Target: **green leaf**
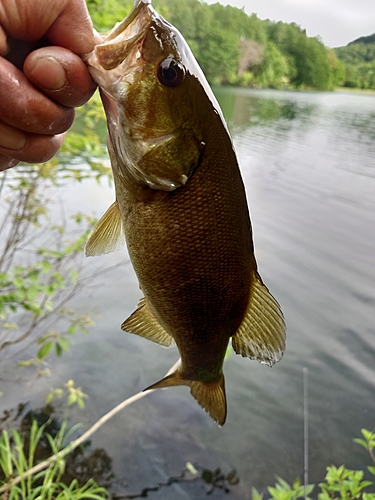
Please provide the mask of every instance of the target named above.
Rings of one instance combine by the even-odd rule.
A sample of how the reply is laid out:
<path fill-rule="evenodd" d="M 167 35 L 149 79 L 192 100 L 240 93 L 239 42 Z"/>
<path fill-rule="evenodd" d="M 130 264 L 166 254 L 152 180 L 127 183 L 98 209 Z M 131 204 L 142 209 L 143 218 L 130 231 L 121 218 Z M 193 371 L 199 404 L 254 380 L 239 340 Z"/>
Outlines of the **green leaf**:
<path fill-rule="evenodd" d="M 77 402 L 79 407 L 82 409 L 85 407 L 85 403 L 83 398 L 79 397 L 77 397 Z"/>
<path fill-rule="evenodd" d="M 364 493 L 363 496 L 363 500 L 375 500 L 375 493 Z"/>
<path fill-rule="evenodd" d="M 48 311 L 53 311 L 53 307 L 54 307 L 52 302 L 50 301 L 46 301 L 44 305 L 44 308 Z"/>
<path fill-rule="evenodd" d="M 76 284 L 78 276 L 78 272 L 77 270 L 73 270 L 71 273 L 70 277 L 73 284 Z"/>
<path fill-rule="evenodd" d="M 201 477 L 206 483 L 211 484 L 212 484 L 213 477 L 213 473 L 209 470 L 205 469 L 206 470 L 203 470 L 201 474 Z"/>
<path fill-rule="evenodd" d="M 315 488 L 315 484 L 310 484 L 306 486 L 306 493 L 308 495 L 313 492 L 313 491 Z M 305 488 L 304 486 L 303 486 L 300 487 L 303 489 L 304 492 Z"/>
<path fill-rule="evenodd" d="M 375 434 L 373 432 L 369 431 L 366 429 L 362 429 L 361 431 L 363 436 L 365 437 L 366 441 L 369 441 L 375 438 Z"/>
<path fill-rule="evenodd" d="M 369 466 L 367 467 L 370 473 L 374 475 L 375 475 L 375 467 L 373 466 Z"/>
<path fill-rule="evenodd" d="M 230 484 L 238 484 L 239 480 L 237 475 L 237 471 L 234 469 L 228 473 L 225 478 Z"/>
<path fill-rule="evenodd" d="M 362 439 L 356 438 L 355 437 L 354 442 L 362 446 L 367 450 L 368 449 L 368 445 L 367 441 L 366 441 Z"/>
<path fill-rule="evenodd" d="M 37 297 L 39 293 L 40 290 L 39 289 L 37 286 L 31 286 L 27 291 L 27 299 L 31 301 L 34 301 Z"/>
<path fill-rule="evenodd" d="M 31 281 L 36 282 L 38 281 L 40 271 L 37 269 L 33 269 L 29 274 L 28 276 Z"/>
<path fill-rule="evenodd" d="M 46 397 L 46 404 L 49 405 L 52 401 L 55 395 L 53 391 L 51 391 Z"/>
<path fill-rule="evenodd" d="M 31 359 L 27 360 L 22 360 L 18 362 L 18 366 L 21 367 L 26 367 L 33 366 L 38 364 L 38 361 L 35 359 Z"/>
<path fill-rule="evenodd" d="M 326 491 L 324 491 L 318 494 L 318 500 L 330 500 L 331 497 L 330 496 Z M 322 485 L 324 484 L 319 484 L 320 487 L 324 486 Z"/>
<path fill-rule="evenodd" d="M 56 354 L 59 358 L 61 356 L 62 352 L 62 348 L 60 343 L 56 342 L 55 347 Z"/>
<path fill-rule="evenodd" d="M 75 392 L 71 392 L 68 397 L 68 405 L 70 406 L 76 403 L 77 401 L 77 394 Z"/>
<path fill-rule="evenodd" d="M 284 480 L 278 476 L 276 476 L 277 482 L 276 487 L 281 491 L 289 491 L 292 489 L 290 485 Z"/>
<path fill-rule="evenodd" d="M 23 287 L 24 283 L 25 283 L 23 279 L 19 277 L 15 277 L 13 280 L 13 284 L 19 289 Z"/>
<path fill-rule="evenodd" d="M 39 349 L 39 350 L 37 354 L 38 359 L 44 359 L 51 351 L 53 346 L 53 342 L 51 341 L 47 342 Z"/>
<path fill-rule="evenodd" d="M 41 260 L 41 265 L 44 273 L 48 273 L 50 271 L 51 267 L 51 265 L 49 261 L 45 260 L 43 260 L 42 262 Z"/>
<path fill-rule="evenodd" d="M 372 485 L 374 483 L 370 481 L 362 481 L 360 484 L 360 488 L 363 489 L 367 487 Z"/>
<path fill-rule="evenodd" d="M 77 323 L 74 323 L 68 328 L 67 333 L 70 335 L 74 334 L 77 330 L 78 328 Z"/>
<path fill-rule="evenodd" d="M 263 494 L 259 493 L 255 488 L 252 488 L 252 500 L 263 500 Z"/>
<path fill-rule="evenodd" d="M 69 341 L 65 338 L 64 337 L 60 337 L 59 340 L 59 344 L 64 351 L 68 352 L 70 350 Z"/>

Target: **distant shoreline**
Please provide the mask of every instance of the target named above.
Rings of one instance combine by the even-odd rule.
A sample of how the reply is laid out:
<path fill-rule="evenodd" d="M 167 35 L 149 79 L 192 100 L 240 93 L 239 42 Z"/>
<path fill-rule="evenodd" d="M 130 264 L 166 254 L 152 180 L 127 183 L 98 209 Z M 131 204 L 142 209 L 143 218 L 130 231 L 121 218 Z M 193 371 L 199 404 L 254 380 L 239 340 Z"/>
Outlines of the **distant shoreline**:
<path fill-rule="evenodd" d="M 364 89 L 353 87 L 339 87 L 335 88 L 335 91 L 342 92 L 358 93 L 363 94 L 375 95 L 375 89 Z"/>

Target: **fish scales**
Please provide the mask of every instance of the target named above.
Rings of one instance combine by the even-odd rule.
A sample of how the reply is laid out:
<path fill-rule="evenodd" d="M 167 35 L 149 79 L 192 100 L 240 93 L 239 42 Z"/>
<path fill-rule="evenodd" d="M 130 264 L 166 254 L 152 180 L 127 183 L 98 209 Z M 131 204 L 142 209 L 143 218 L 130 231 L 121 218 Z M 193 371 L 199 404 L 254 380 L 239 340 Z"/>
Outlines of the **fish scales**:
<path fill-rule="evenodd" d="M 233 158 L 228 158 L 233 154 L 229 139 L 224 136 L 221 140 L 227 140 L 228 159 L 222 155 L 211 154 L 208 147 L 205 156 L 196 172 L 184 188 L 169 192 L 160 192 L 152 200 L 135 204 L 125 220 L 125 232 L 130 256 L 145 295 L 157 319 L 174 338 L 178 338 L 181 356 L 190 362 L 192 371 L 201 364 L 202 346 L 211 345 L 211 350 L 219 348 L 219 370 L 230 337 L 237 329 L 242 320 L 249 299 L 251 272 L 254 267 L 250 227 L 245 196 L 241 178 Z M 218 136 L 223 128 L 212 126 L 208 132 L 207 144 L 211 143 L 212 136 Z M 217 338 L 224 339 L 217 347 Z"/>
<path fill-rule="evenodd" d="M 98 255 L 120 249 L 125 241 L 144 296 L 134 313 L 122 325 L 122 329 L 166 346 L 176 343 L 181 357 L 181 366 L 177 371 L 147 389 L 186 384 L 198 402 L 220 425 L 224 424 L 227 412 L 224 379 L 222 367 L 230 338 L 235 352 L 271 366 L 282 357 L 285 345 L 285 325 L 281 309 L 260 278 L 254 254 L 251 226 L 245 192 L 233 146 L 221 110 L 189 48 L 179 32 L 153 10 L 148 0 L 137 0 L 132 11 L 125 20 L 114 28 L 86 59 L 90 72 L 99 85 L 107 117 L 109 134 L 108 146 L 115 183 L 116 200 L 100 220 L 86 246 L 86 255 Z"/>

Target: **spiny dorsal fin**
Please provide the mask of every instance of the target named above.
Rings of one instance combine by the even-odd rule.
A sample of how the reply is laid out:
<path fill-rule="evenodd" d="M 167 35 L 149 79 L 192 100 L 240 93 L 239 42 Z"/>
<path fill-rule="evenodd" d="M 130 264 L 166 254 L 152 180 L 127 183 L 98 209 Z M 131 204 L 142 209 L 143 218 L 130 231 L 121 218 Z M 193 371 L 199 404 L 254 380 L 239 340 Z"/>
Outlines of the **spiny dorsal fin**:
<path fill-rule="evenodd" d="M 222 374 L 217 382 L 208 383 L 182 378 L 180 369 L 158 382 L 146 388 L 145 390 L 164 388 L 173 386 L 186 385 L 190 387 L 190 392 L 200 405 L 211 417 L 215 421 L 221 426 L 225 423 L 227 411 L 227 407 L 225 389 L 224 375 Z"/>
<path fill-rule="evenodd" d="M 117 251 L 123 248 L 125 244 L 125 239 L 119 206 L 116 200 L 100 219 L 97 223 L 87 243 L 86 242 L 85 252 L 86 256 L 97 256 Z"/>
<path fill-rule="evenodd" d="M 254 280 L 253 280 L 249 303 L 246 315 L 236 333 L 232 338 L 232 345 L 236 353 L 249 358 L 254 359 L 271 366 L 281 359 L 285 346 L 285 334 L 286 328 L 282 312 L 278 303 L 270 293 L 257 273 Z"/>
<path fill-rule="evenodd" d="M 161 345 L 165 347 L 169 347 L 173 345 L 174 341 L 171 335 L 162 327 L 149 308 L 145 298 L 143 297 L 139 301 L 137 309 L 131 315 L 127 320 L 125 320 L 121 326 L 122 330 L 138 335 Z"/>

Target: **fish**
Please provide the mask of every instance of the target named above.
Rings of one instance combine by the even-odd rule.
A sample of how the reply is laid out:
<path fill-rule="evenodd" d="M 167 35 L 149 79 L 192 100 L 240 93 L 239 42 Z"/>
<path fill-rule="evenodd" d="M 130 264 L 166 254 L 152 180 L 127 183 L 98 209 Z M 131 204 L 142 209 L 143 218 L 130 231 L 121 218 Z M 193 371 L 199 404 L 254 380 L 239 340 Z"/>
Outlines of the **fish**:
<path fill-rule="evenodd" d="M 280 306 L 264 284 L 257 270 L 248 205 L 235 151 L 222 111 L 201 69 L 180 32 L 153 9 L 150 0 L 136 0 L 130 14 L 113 28 L 85 59 L 93 80 L 98 84 L 107 119 L 108 131 L 108 148 L 114 180 L 116 200 L 98 222 L 86 245 L 86 256 L 95 256 L 119 250 L 126 245 L 143 294 L 136 309 L 121 325 L 122 330 L 145 338 L 166 347 L 176 344 L 182 363 L 176 371 L 144 390 L 183 385 L 188 386 L 192 395 L 221 427 L 226 422 L 227 410 L 223 365 L 230 340 L 235 353 L 270 366 L 280 360 L 285 348 L 286 326 Z"/>

